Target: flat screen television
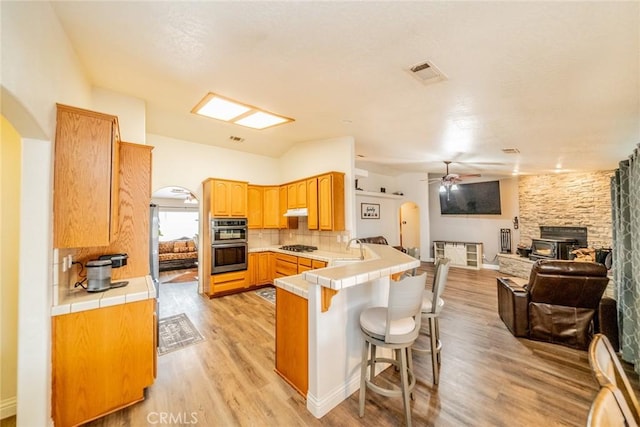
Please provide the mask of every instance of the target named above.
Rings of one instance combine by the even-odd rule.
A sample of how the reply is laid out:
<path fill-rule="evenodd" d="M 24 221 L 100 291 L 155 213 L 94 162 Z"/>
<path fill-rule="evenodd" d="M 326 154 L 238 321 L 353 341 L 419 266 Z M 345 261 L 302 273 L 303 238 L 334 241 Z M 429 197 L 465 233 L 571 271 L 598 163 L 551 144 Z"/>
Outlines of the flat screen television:
<path fill-rule="evenodd" d="M 456 190 L 441 191 L 439 194 L 440 198 L 440 202 L 441 214 L 446 215 L 501 215 L 500 185 L 498 180 L 486 182 L 463 184 L 458 184 Z"/>

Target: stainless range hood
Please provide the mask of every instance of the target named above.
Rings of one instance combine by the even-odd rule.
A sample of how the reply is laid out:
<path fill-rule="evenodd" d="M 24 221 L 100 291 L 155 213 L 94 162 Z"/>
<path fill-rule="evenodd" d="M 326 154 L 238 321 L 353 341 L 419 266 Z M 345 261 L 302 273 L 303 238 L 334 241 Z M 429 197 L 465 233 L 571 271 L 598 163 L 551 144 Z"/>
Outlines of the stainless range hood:
<path fill-rule="evenodd" d="M 308 209 L 306 208 L 299 208 L 295 209 L 288 209 L 284 215 L 286 217 L 297 217 L 308 216 Z"/>

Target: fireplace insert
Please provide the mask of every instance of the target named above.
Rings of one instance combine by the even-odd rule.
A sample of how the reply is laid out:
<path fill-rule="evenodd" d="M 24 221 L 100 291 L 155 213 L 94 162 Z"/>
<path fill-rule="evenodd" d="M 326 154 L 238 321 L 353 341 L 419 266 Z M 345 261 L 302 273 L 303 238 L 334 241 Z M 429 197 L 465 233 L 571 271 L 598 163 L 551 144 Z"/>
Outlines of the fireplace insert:
<path fill-rule="evenodd" d="M 540 239 L 532 239 L 531 255 L 528 257 L 532 260 L 545 259 L 553 259 L 568 260 L 570 252 L 575 249 L 587 246 L 587 227 L 544 226 L 540 226 Z"/>

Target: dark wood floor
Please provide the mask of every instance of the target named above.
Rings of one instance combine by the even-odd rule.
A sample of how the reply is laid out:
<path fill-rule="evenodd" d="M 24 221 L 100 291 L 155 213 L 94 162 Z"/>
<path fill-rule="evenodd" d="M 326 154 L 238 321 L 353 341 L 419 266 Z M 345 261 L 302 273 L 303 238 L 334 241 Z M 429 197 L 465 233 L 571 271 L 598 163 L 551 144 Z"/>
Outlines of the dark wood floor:
<path fill-rule="evenodd" d="M 159 357 L 158 378 L 147 394 L 145 401 L 90 423 L 95 426 L 136 426 L 154 423 L 162 416 L 173 417 L 173 425 L 192 424 L 211 426 L 397 426 L 403 424 L 402 400 L 367 393 L 365 418 L 358 418 L 358 396 L 357 392 L 321 419 L 316 419 L 307 412 L 304 400 L 274 373 L 274 306 L 252 292 L 210 300 L 197 294 L 195 283 L 163 283 L 160 291 L 161 317 L 186 312 L 204 337 L 205 341 Z M 498 317 L 495 278 L 500 274 L 490 270 L 475 271 L 451 268 L 444 296 L 446 303 L 440 322 L 443 345 L 440 385 L 434 388 L 431 383 L 432 376 L 429 355 L 414 355 L 417 382 L 412 410 L 414 425 L 425 426 L 580 426 L 585 424 L 590 403 L 598 390 L 590 371 L 586 352 L 513 337 Z M 392 377 L 397 373 L 389 369 L 381 375 Z M 433 265 L 423 263 L 423 267 L 431 274 Z M 637 388 L 637 376 L 631 380 Z"/>

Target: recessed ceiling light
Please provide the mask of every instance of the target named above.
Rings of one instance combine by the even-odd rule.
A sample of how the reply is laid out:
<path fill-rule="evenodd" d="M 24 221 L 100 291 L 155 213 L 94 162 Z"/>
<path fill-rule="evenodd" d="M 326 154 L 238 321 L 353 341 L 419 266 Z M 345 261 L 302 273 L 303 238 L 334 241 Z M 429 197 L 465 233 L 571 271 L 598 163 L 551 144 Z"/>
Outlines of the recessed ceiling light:
<path fill-rule="evenodd" d="M 262 129 L 273 126 L 283 123 L 288 120 L 285 118 L 268 113 L 258 111 L 233 122 L 240 125 L 257 129 Z"/>
<path fill-rule="evenodd" d="M 294 121 L 293 119 L 268 112 L 256 107 L 238 102 L 234 100 L 209 92 L 190 112 L 223 121 L 237 124 L 255 129 L 263 129 L 280 124 Z"/>

